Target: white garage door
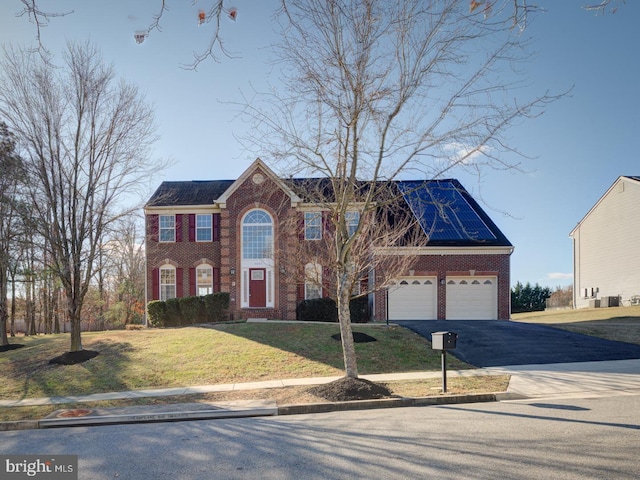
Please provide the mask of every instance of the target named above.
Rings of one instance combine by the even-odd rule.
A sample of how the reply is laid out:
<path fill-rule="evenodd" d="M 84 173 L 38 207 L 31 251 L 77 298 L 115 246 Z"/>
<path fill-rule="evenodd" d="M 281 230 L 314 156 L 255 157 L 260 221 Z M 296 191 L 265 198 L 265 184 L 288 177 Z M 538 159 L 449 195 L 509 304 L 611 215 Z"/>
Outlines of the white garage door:
<path fill-rule="evenodd" d="M 389 320 L 418 320 L 437 319 L 437 286 L 435 277 L 403 277 L 398 280 L 395 285 L 389 287 L 388 293 L 389 315 Z"/>
<path fill-rule="evenodd" d="M 493 320 L 497 319 L 497 277 L 447 277 L 446 284 L 446 318 L 452 320 Z"/>

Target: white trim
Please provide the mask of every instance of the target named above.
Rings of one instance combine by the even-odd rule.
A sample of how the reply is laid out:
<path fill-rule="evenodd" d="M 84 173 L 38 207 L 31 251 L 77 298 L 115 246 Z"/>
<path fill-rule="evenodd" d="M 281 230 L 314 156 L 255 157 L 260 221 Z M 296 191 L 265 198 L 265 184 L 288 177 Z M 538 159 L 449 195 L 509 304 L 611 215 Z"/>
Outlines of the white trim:
<path fill-rule="evenodd" d="M 636 184 L 640 184 L 640 181 L 630 177 L 626 176 L 619 176 L 616 180 L 602 196 L 598 200 L 593 206 L 587 213 L 577 224 L 572 230 L 569 235 L 570 238 L 574 238 L 575 234 L 580 227 L 584 222 L 590 215 L 598 206 L 620 182 L 628 181 L 629 182 L 635 182 Z"/>
<path fill-rule="evenodd" d="M 269 178 L 290 197 L 292 208 L 303 201 L 286 185 L 283 180 L 279 177 L 258 157 L 251 165 L 249 168 L 247 168 L 215 202 L 220 208 L 226 208 L 226 204 L 228 199 L 242 184 L 251 179 L 258 169 Z"/>
<path fill-rule="evenodd" d="M 156 214 L 160 215 L 181 214 L 211 214 L 220 213 L 221 209 L 216 205 L 210 205 L 206 206 L 198 205 L 182 205 L 178 206 L 145 207 L 143 212 L 147 215 Z"/>
<path fill-rule="evenodd" d="M 490 246 L 480 247 L 430 247 L 380 247 L 374 249 L 374 255 L 392 255 L 409 256 L 464 255 L 510 255 L 514 250 L 514 246 L 488 247 Z"/>

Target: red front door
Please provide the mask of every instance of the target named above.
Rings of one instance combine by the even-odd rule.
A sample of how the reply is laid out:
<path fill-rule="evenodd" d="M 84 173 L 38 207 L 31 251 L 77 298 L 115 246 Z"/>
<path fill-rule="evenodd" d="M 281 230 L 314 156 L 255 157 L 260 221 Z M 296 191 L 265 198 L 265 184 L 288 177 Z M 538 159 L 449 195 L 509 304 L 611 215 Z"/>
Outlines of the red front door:
<path fill-rule="evenodd" d="M 249 269 L 249 307 L 266 307 L 266 269 Z"/>

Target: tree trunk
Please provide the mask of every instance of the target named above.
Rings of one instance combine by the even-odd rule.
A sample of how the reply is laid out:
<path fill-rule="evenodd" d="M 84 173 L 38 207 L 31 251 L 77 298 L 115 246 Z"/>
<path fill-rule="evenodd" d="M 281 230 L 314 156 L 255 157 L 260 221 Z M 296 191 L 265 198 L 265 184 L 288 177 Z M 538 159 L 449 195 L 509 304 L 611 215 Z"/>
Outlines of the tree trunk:
<path fill-rule="evenodd" d="M 83 350 L 81 335 L 81 309 L 71 296 L 67 297 L 68 307 L 68 313 L 70 324 L 71 344 L 70 351 L 73 352 Z"/>
<path fill-rule="evenodd" d="M 8 345 L 7 328 L 7 320 L 8 316 L 7 307 L 7 285 L 6 281 L 7 277 L 4 268 L 0 268 L 0 346 Z"/>
<path fill-rule="evenodd" d="M 358 372 L 356 355 L 351 324 L 349 304 L 351 294 L 350 289 L 346 280 L 347 275 L 341 275 L 338 277 L 337 300 L 338 316 L 339 320 L 342 346 L 344 359 L 345 371 L 346 376 L 350 378 L 358 378 Z"/>
<path fill-rule="evenodd" d="M 15 326 L 16 304 L 16 292 L 15 283 L 16 285 L 15 278 L 15 270 L 12 270 L 11 276 L 12 290 L 11 300 L 12 300 L 11 306 L 10 325 L 10 333 L 11 337 L 15 337 Z"/>

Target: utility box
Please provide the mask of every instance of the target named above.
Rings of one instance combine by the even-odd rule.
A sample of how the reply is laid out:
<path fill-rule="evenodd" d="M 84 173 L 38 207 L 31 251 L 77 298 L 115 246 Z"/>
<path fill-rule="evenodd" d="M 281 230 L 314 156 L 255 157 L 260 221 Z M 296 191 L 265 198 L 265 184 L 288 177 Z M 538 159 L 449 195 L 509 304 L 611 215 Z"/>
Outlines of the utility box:
<path fill-rule="evenodd" d="M 452 350 L 456 348 L 456 344 L 458 335 L 453 332 L 444 331 L 440 332 L 434 332 L 431 334 L 432 338 L 432 349 L 445 351 L 446 350 Z"/>

